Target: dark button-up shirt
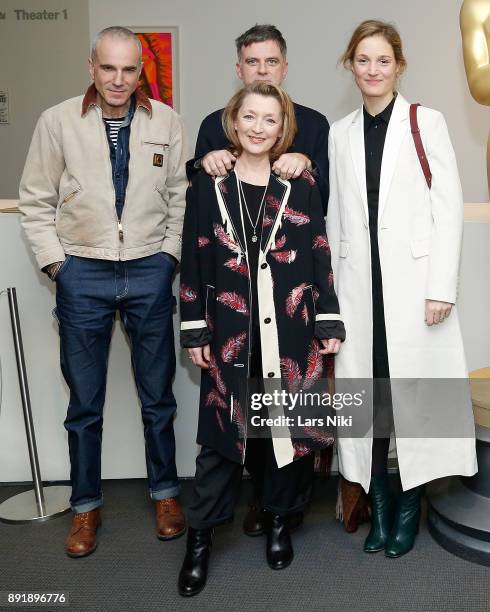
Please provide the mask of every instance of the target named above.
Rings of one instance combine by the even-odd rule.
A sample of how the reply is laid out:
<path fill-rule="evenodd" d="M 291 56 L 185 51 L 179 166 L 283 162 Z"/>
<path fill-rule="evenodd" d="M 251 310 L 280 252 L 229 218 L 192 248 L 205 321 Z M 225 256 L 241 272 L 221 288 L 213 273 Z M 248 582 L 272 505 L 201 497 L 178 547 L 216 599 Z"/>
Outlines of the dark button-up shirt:
<path fill-rule="evenodd" d="M 130 151 L 129 152 L 130 130 L 131 122 L 136 108 L 135 99 L 133 95 L 129 111 L 119 129 L 116 148 L 112 143 L 109 133 L 109 125 L 105 123 L 106 132 L 109 146 L 112 169 L 112 176 L 115 193 L 115 205 L 118 218 L 120 221 L 124 205 L 127 185 L 128 184 Z"/>
<path fill-rule="evenodd" d="M 375 116 L 370 115 L 366 109 L 363 109 L 364 115 L 364 129 L 366 172 L 366 183 L 370 222 L 372 217 L 376 228 L 377 220 L 381 165 L 386 134 L 393 109 L 395 98 L 389 104 L 381 113 Z"/>
<path fill-rule="evenodd" d="M 395 97 L 382 112 L 375 116 L 370 115 L 365 108 L 363 109 L 364 117 L 364 141 L 365 149 L 366 183 L 369 217 L 369 225 L 371 248 L 372 291 L 373 315 L 373 376 L 381 378 L 389 378 L 389 370 L 385 326 L 381 268 L 380 263 L 378 241 L 378 213 L 380 178 L 384 145 L 388 126 L 395 101 Z"/>

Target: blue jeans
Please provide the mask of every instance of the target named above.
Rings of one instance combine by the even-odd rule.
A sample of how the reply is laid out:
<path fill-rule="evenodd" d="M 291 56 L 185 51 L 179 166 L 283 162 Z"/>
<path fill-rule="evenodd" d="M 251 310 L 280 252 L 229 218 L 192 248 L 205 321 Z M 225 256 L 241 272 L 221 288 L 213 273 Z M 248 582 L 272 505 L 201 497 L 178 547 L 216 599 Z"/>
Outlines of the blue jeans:
<path fill-rule="evenodd" d="M 172 381 L 175 371 L 175 353 L 172 314 L 173 301 L 171 283 L 175 265 L 168 255 L 159 253 L 152 256 L 129 261 L 109 261 L 69 256 L 56 277 L 57 291 L 57 317 L 59 322 L 61 368 L 71 394 L 65 425 L 67 429 L 71 466 L 72 495 L 70 501 L 73 512 L 84 512 L 92 510 L 102 505 L 101 474 L 101 451 L 103 416 L 109 349 L 116 310 L 120 312 L 122 322 L 130 339 L 132 363 L 138 393 L 141 404 L 146 450 L 146 462 L 151 498 L 157 500 L 175 496 L 179 493 L 175 456 L 175 441 L 173 427 L 176 403 L 172 390 Z"/>

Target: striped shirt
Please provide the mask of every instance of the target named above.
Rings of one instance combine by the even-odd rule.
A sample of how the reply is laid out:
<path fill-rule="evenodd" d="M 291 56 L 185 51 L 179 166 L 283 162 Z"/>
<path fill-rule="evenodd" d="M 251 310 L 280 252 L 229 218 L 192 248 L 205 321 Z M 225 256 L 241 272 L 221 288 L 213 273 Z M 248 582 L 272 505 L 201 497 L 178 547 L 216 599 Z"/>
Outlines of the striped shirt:
<path fill-rule="evenodd" d="M 114 147 L 117 148 L 118 133 L 121 126 L 125 119 L 125 117 L 120 118 L 114 118 L 108 119 L 104 118 L 104 121 L 109 128 L 109 137 Z"/>

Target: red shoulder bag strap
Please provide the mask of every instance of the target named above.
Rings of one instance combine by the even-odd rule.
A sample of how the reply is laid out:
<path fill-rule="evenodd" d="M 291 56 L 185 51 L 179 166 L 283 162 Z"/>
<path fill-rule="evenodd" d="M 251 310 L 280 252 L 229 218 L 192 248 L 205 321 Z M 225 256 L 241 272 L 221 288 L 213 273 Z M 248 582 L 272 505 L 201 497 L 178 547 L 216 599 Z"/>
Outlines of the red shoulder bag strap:
<path fill-rule="evenodd" d="M 412 135 L 419 160 L 424 175 L 429 189 L 431 189 L 432 175 L 428 161 L 425 152 L 421 138 L 417 118 L 417 108 L 421 104 L 415 103 L 410 105 L 410 122 Z"/>

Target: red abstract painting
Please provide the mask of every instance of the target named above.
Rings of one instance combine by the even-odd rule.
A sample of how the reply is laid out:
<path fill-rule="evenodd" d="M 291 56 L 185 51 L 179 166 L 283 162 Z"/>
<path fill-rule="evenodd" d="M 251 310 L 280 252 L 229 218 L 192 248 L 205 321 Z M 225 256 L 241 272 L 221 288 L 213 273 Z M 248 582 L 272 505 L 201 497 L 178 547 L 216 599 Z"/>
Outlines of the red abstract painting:
<path fill-rule="evenodd" d="M 142 52 L 144 65 L 139 85 L 150 98 L 161 101 L 174 108 L 173 77 L 172 36 L 172 32 L 149 32 L 141 33 L 135 32 L 142 43 Z"/>

